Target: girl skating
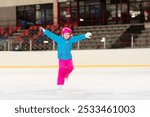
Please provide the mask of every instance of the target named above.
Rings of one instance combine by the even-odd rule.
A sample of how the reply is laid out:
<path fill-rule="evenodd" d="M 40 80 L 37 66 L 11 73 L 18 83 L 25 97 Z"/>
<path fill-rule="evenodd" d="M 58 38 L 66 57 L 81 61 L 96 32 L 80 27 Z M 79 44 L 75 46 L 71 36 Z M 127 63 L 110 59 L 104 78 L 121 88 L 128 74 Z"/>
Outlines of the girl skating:
<path fill-rule="evenodd" d="M 57 84 L 61 89 L 64 84 L 65 80 L 68 80 L 70 74 L 74 68 L 73 64 L 71 51 L 72 49 L 73 43 L 76 43 L 77 42 L 85 39 L 88 38 L 90 39 L 92 34 L 89 32 L 85 34 L 81 34 L 76 36 L 73 36 L 72 31 L 70 28 L 66 27 L 62 29 L 61 34 L 62 35 L 57 35 L 52 32 L 48 30 L 43 29 L 45 28 L 40 27 L 40 30 L 44 32 L 44 34 L 57 43 L 57 47 L 58 55 L 59 65 L 57 81 Z"/>

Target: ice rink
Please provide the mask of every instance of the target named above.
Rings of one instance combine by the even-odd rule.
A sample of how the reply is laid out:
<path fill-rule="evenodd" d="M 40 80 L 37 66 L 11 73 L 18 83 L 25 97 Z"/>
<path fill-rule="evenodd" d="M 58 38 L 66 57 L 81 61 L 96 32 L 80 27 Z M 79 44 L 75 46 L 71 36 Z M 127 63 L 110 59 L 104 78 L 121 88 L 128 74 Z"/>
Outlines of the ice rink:
<path fill-rule="evenodd" d="M 150 67 L 113 67 L 107 68 L 109 67 L 89 68 L 80 68 L 76 67 L 72 73 L 68 82 L 66 82 L 62 90 L 59 90 L 56 84 L 57 78 L 57 68 L 0 68 L 0 99 L 5 100 L 5 99 L 18 100 L 22 99 L 29 100 L 54 100 L 52 99 L 59 100 L 78 100 L 82 99 L 87 100 L 89 99 L 94 100 L 96 99 L 101 100 L 150 100 Z"/>

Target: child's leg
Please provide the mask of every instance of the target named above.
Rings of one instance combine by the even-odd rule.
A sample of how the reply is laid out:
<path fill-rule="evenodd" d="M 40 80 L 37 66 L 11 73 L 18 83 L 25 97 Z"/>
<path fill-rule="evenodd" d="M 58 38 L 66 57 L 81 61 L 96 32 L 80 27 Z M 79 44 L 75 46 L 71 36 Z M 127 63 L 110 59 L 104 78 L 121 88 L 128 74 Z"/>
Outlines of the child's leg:
<path fill-rule="evenodd" d="M 66 71 L 66 61 L 64 60 L 59 60 L 59 68 L 58 72 L 57 85 L 63 85 L 64 84 L 64 80 Z"/>
<path fill-rule="evenodd" d="M 67 60 L 67 64 L 65 77 L 68 78 L 70 73 L 72 72 L 74 68 L 73 64 L 72 59 L 68 59 L 70 60 Z"/>

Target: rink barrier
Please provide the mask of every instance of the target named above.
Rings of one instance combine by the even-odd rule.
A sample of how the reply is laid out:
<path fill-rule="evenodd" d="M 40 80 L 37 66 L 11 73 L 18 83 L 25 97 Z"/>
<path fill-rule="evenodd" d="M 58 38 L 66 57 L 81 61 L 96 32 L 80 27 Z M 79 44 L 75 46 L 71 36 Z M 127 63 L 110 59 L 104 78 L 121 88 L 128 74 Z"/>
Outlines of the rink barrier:
<path fill-rule="evenodd" d="M 118 67 L 123 68 L 133 68 L 131 67 L 136 68 L 134 67 L 138 68 L 140 68 L 144 67 L 142 68 L 149 67 L 150 67 L 150 64 L 146 65 L 141 65 L 143 64 L 139 65 L 141 64 L 137 65 L 76 65 L 73 67 L 78 68 L 120 68 Z M 58 66 L 0 66 L 0 68 L 44 68 L 42 69 L 47 68 L 58 68 Z"/>
<path fill-rule="evenodd" d="M 73 57 L 73 63 L 75 67 L 86 68 L 91 67 L 89 68 L 100 67 L 146 67 L 150 67 L 150 48 L 146 48 L 148 49 L 109 49 L 89 50 L 74 50 L 72 51 Z M 58 67 L 57 51 L 21 51 L 17 52 L 13 51 L 2 51 L 4 52 L 0 52 L 0 68 L 54 68 Z"/>

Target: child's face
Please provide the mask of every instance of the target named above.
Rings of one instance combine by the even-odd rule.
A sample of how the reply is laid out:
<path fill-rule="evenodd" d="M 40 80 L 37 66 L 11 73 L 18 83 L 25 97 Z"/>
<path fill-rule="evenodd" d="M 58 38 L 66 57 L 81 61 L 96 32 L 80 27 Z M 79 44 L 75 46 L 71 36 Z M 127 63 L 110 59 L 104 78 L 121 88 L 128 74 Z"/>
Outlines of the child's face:
<path fill-rule="evenodd" d="M 64 33 L 63 35 L 64 39 L 68 40 L 71 36 L 71 34 L 69 33 Z"/>

